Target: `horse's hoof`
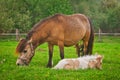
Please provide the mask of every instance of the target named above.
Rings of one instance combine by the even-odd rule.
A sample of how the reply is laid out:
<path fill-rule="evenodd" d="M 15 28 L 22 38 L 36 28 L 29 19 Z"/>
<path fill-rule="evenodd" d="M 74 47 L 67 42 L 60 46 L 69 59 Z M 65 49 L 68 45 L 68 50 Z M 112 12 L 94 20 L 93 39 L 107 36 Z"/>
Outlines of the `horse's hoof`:
<path fill-rule="evenodd" d="M 52 68 L 52 65 L 47 65 L 47 68 Z"/>

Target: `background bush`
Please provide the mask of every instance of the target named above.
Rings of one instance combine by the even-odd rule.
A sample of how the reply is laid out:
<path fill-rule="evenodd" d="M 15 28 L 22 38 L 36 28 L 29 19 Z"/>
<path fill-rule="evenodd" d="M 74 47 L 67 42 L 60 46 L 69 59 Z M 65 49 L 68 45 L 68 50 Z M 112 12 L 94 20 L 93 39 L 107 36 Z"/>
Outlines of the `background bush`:
<path fill-rule="evenodd" d="M 41 20 L 42 19 L 49 16 L 53 15 L 57 13 L 67 14 L 80 13 L 84 14 L 90 17 L 92 21 L 96 32 L 97 32 L 100 27 L 103 32 L 120 32 L 120 26 L 119 28 L 120 20 L 120 1 L 118 0 L 0 0 L 0 33 L 5 32 L 15 32 L 15 30 L 16 28 L 20 30 L 20 32 L 28 32 L 34 24 Z"/>

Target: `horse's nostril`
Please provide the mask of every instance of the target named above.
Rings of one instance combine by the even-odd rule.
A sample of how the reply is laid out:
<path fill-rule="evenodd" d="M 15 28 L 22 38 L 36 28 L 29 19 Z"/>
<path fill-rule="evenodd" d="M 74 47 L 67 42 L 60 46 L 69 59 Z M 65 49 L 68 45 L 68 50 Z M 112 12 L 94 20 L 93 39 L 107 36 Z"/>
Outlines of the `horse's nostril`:
<path fill-rule="evenodd" d="M 17 63 L 18 66 L 21 64 Z"/>

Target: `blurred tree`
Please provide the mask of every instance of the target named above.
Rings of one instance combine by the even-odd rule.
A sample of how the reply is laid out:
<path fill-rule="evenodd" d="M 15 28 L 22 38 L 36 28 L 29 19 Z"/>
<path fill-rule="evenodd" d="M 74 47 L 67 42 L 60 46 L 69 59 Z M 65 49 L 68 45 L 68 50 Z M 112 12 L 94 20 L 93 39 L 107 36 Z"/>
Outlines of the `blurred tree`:
<path fill-rule="evenodd" d="M 99 28 L 103 31 L 101 32 L 110 32 L 114 29 L 117 31 L 115 32 L 119 32 L 119 29 L 113 25 L 117 25 L 119 24 L 115 22 L 110 24 L 109 24 L 111 19 L 109 19 L 113 17 L 110 16 L 113 15 L 113 11 L 115 14 L 116 10 L 115 10 L 119 5 L 120 7 L 120 0 L 83 0 L 85 1 L 81 0 L 71 0 L 71 3 L 74 9 L 75 13 L 81 13 L 86 15 L 90 17 L 92 21 L 94 26 L 95 32 L 98 32 Z M 114 18 L 115 20 L 119 20 L 118 18 L 115 19 L 115 17 Z M 120 14 L 116 14 L 117 16 Z"/>
<path fill-rule="evenodd" d="M 29 30 L 30 24 L 31 24 L 30 19 L 29 13 L 30 14 L 28 10 L 27 12 L 26 6 L 22 0 L 10 0 L 6 1 L 4 0 L 0 0 L 0 19 L 1 17 L 0 22 L 0 31 L 3 32 L 11 32 L 16 30 L 17 27 L 21 32 L 23 32 Z"/>
<path fill-rule="evenodd" d="M 101 3 L 101 11 L 105 12 L 109 11 L 109 10 L 114 8 L 118 6 L 118 0 L 102 0 Z"/>
<path fill-rule="evenodd" d="M 17 27 L 20 31 L 21 32 L 25 32 L 29 31 L 32 26 L 36 23 L 43 18 L 53 15 L 57 13 L 68 14 L 77 13 L 81 13 L 86 15 L 90 17 L 92 21 L 95 28 L 95 32 L 96 30 L 97 32 L 100 27 L 103 32 L 112 32 L 112 30 L 120 32 L 119 31 L 120 28 L 118 27 L 119 23 L 119 14 L 120 0 L 0 0 L 0 33 L 3 32 L 15 32 L 15 31 Z"/>
<path fill-rule="evenodd" d="M 24 0 L 25 4 L 27 5 L 28 9 L 30 12 L 30 14 L 33 26 L 36 22 L 37 22 L 42 18 L 43 18 L 53 15 L 57 13 L 70 14 L 74 13 L 73 12 L 73 10 L 68 0 L 40 0 L 42 1 L 38 0 Z"/>
<path fill-rule="evenodd" d="M 11 13 L 7 7 L 9 5 L 6 5 L 10 3 L 8 2 L 3 1 L 5 0 L 0 0 L 0 32 L 4 32 L 7 31 L 12 30 L 12 28 L 14 24 L 13 20 L 12 19 L 9 14 Z"/>
<path fill-rule="evenodd" d="M 0 32 L 10 32 L 15 31 L 16 28 L 20 30 L 20 32 L 26 32 L 37 22 L 41 19 L 55 14 L 58 13 L 69 14 L 73 13 L 73 10 L 68 0 L 10 0 L 4 1 L 6 0 L 0 0 L 0 19 L 1 17 L 0 22 Z"/>
<path fill-rule="evenodd" d="M 100 26 L 103 32 L 116 32 L 114 30 L 117 29 L 116 31 L 117 32 L 120 30 L 116 27 L 119 27 L 114 25 L 118 25 L 118 22 L 117 20 L 119 20 L 119 17 L 116 16 L 119 16 L 119 10 L 118 12 L 119 8 L 118 10 L 119 2 L 118 0 L 101 0 L 100 12 L 104 15 L 105 15 L 103 19 L 100 24 Z M 116 20 L 117 22 L 115 22 Z"/>
<path fill-rule="evenodd" d="M 89 18 L 90 16 L 90 20 L 91 19 L 93 24 L 96 31 L 98 30 L 100 25 L 100 20 L 103 18 L 99 16 L 103 15 L 99 12 L 100 2 L 101 1 L 95 0 L 71 0 L 71 4 L 73 5 L 75 12 L 76 13 L 81 13 L 87 15 Z"/>
<path fill-rule="evenodd" d="M 108 26 L 111 32 L 120 32 L 120 6 L 118 7 L 116 7 L 113 11 L 108 14 Z"/>

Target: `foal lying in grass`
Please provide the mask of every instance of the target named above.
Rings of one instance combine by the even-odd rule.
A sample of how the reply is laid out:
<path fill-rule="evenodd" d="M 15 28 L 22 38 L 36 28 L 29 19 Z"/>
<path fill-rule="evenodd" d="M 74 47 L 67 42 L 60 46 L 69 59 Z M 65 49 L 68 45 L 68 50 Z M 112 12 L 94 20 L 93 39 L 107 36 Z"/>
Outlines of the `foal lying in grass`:
<path fill-rule="evenodd" d="M 93 68 L 102 69 L 102 61 L 103 57 L 101 55 L 95 54 L 97 55 L 87 55 L 82 57 L 76 58 L 64 59 L 60 61 L 59 62 L 55 67 L 52 68 L 55 69 L 76 69 L 74 70 L 81 69 L 87 69 L 88 68 L 95 69 Z"/>

